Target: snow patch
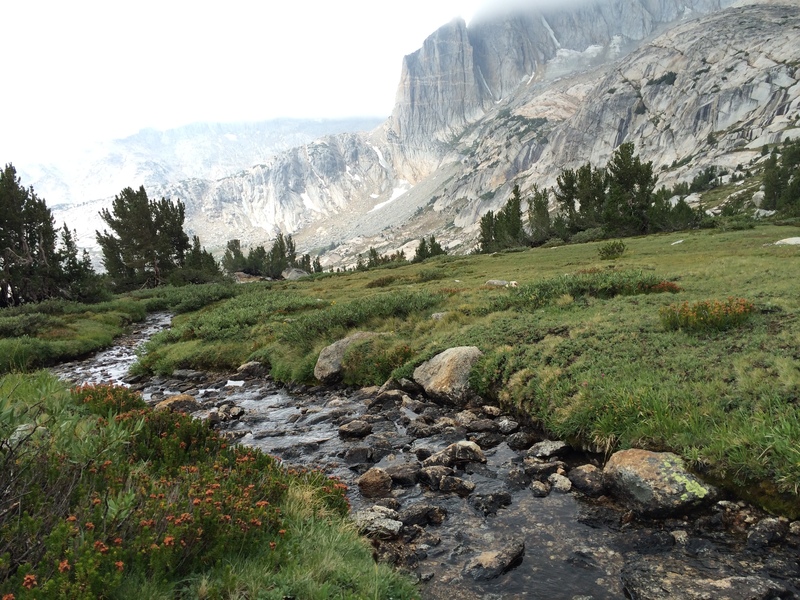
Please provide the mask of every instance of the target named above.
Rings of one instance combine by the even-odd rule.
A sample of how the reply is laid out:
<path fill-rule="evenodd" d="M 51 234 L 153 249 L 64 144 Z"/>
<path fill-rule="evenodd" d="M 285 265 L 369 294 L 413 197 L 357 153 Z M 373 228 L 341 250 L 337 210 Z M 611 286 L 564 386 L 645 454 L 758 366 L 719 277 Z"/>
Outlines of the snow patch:
<path fill-rule="evenodd" d="M 407 192 L 414 187 L 407 182 L 409 181 L 401 180 L 397 183 L 401 184 L 399 186 L 394 188 L 391 196 L 388 200 L 378 204 L 373 207 L 369 212 L 373 212 L 379 210 L 388 205 Z"/>
<path fill-rule="evenodd" d="M 387 162 L 386 162 L 382 153 L 380 149 L 373 145 L 369 145 L 376 153 L 378 157 L 379 163 L 384 169 L 389 170 L 389 166 Z"/>

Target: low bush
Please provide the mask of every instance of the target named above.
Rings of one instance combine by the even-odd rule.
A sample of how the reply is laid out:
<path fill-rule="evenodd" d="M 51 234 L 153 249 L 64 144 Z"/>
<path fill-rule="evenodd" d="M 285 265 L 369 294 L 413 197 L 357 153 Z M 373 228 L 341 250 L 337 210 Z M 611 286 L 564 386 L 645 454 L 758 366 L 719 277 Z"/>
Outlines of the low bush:
<path fill-rule="evenodd" d="M 748 321 L 755 310 L 755 305 L 747 299 L 731 297 L 725 300 L 711 300 L 689 303 L 672 304 L 660 309 L 659 314 L 662 324 L 666 330 L 682 330 L 692 332 L 715 331 L 721 331 L 737 327 Z"/>
<path fill-rule="evenodd" d="M 389 286 L 397 280 L 397 277 L 393 275 L 386 275 L 377 278 L 367 283 L 365 287 L 370 289 L 375 288 L 380 288 Z"/>
<path fill-rule="evenodd" d="M 67 598 L 83 600 L 113 597 L 118 590 L 144 586 L 175 598 L 201 574 L 232 559 L 257 561 L 264 587 L 279 569 L 291 568 L 298 577 L 299 557 L 310 551 L 290 541 L 295 530 L 306 531 L 305 521 L 317 519 L 316 532 L 338 527 L 349 509 L 344 485 L 317 472 L 283 470 L 276 460 L 252 448 L 227 448 L 226 442 L 202 422 L 174 413 L 147 410 L 140 396 L 126 389 L 104 386 L 85 386 L 69 392 L 54 377 L 41 373 L 34 376 L 9 376 L 0 380 L 0 446 L 3 462 L 17 466 L 5 472 L 0 487 L 0 596 L 17 600 Z M 291 503 L 282 511 L 289 489 L 303 489 L 304 505 L 316 507 L 312 514 L 297 515 Z M 363 548 L 359 564 L 372 564 L 367 545 L 352 535 L 347 546 Z M 382 586 L 392 581 L 409 596 L 413 588 L 382 571 Z M 273 562 L 263 558 L 271 553 L 282 558 Z M 328 584 L 322 580 L 314 585 L 321 589 Z"/>
<path fill-rule="evenodd" d="M 598 256 L 603 260 L 613 260 L 622 256 L 626 249 L 626 245 L 620 240 L 614 240 L 601 245 L 598 249 Z"/>
<path fill-rule="evenodd" d="M 533 310 L 552 303 L 558 299 L 567 295 L 575 299 L 582 297 L 611 298 L 620 295 L 631 295 L 680 291 L 679 286 L 666 281 L 654 274 L 636 270 L 614 270 L 610 271 L 592 271 L 565 275 L 510 289 L 510 296 L 495 300 L 495 308 L 517 308 Z"/>

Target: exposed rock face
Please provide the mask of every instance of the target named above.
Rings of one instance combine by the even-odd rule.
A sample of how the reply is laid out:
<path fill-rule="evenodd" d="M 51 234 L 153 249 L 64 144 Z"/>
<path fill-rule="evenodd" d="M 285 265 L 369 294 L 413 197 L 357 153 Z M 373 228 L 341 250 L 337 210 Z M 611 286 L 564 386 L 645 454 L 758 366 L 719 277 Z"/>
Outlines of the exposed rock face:
<path fill-rule="evenodd" d="M 368 332 L 357 332 L 328 346 L 321 351 L 314 369 L 314 376 L 320 381 L 326 383 L 332 383 L 341 378 L 342 361 L 347 350 L 354 343 L 370 338 L 378 334 Z"/>
<path fill-rule="evenodd" d="M 451 251 L 469 252 L 475 244 L 480 216 L 504 205 L 515 182 L 525 193 L 536 183 L 540 189 L 554 184 L 560 169 L 605 164 L 620 142 L 634 142 L 642 161 L 652 160 L 663 185 L 686 181 L 708 166 L 732 167 L 758 157 L 762 146 L 800 135 L 795 123 L 800 107 L 797 30 L 800 25 L 800 8 L 795 4 L 757 4 L 725 8 L 729 0 L 600 0 L 540 9 L 533 1 L 528 8 L 473 19 L 469 27 L 458 19 L 438 29 L 417 52 L 405 57 L 393 113 L 383 126 L 367 134 L 339 134 L 290 150 L 242 172 L 219 179 L 191 179 L 147 187 L 150 194 L 185 200 L 188 225 L 209 247 L 222 247 L 229 238 L 241 238 L 245 244 L 265 243 L 280 231 L 293 234 L 300 250 L 340 244 L 321 258 L 323 266 L 353 265 L 357 254 L 373 246 L 382 254 L 415 249 L 402 241 L 433 233 Z M 57 212 L 58 220 L 77 221 Z M 691 155 L 689 165 L 677 164 Z"/>
<path fill-rule="evenodd" d="M 637 513 L 648 516 L 662 516 L 681 513 L 710 502 L 716 495 L 716 490 L 711 486 L 702 482 L 686 470 L 681 458 L 671 453 L 659 453 L 636 449 L 618 451 L 610 458 L 603 471 L 606 484 L 611 491 Z"/>
<path fill-rule="evenodd" d="M 469 374 L 471 369 L 483 354 L 476 346 L 450 348 L 432 358 L 415 369 L 413 376 L 415 381 L 423 387 L 427 395 L 439 399 L 458 404 L 462 404 L 469 399 Z"/>

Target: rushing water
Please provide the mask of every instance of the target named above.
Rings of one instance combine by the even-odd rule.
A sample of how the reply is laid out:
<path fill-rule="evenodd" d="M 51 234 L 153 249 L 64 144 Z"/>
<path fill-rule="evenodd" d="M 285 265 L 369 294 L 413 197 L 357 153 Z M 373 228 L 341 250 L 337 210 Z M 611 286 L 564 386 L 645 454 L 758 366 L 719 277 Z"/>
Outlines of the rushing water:
<path fill-rule="evenodd" d="M 762 548 L 748 548 L 744 534 L 733 534 L 721 527 L 723 509 L 696 517 L 644 524 L 621 518 L 623 514 L 611 501 L 589 501 L 571 493 L 535 497 L 528 488 L 508 475 L 523 462 L 520 454 L 503 443 L 486 451 L 487 465 L 470 465 L 458 475 L 477 485 L 470 498 L 436 492 L 419 485 L 394 486 L 392 497 L 403 508 L 422 502 L 446 509 L 447 517 L 442 525 L 426 527 L 424 537 L 395 545 L 413 555 L 414 570 L 425 582 L 422 588 L 424 598 L 458 599 L 532 598 L 578 600 L 633 597 L 647 600 L 705 598 L 757 599 L 797 597 L 800 575 L 796 549 L 785 545 Z M 208 409 L 233 404 L 246 410 L 244 417 L 225 426 L 244 444 L 260 448 L 292 464 L 321 468 L 347 482 L 354 511 L 371 506 L 373 501 L 362 498 L 355 481 L 369 466 L 390 467 L 405 463 L 416 463 L 419 450 L 434 452 L 465 435 L 452 427 L 443 434 L 417 439 L 408 435 L 408 423 L 419 416 L 405 405 L 370 410 L 370 394 L 323 390 L 292 395 L 266 379 L 231 380 L 227 377 L 212 378 L 198 374 L 179 380 L 154 379 L 141 386 L 145 398 L 154 400 L 173 393 L 189 392 Z M 74 382 L 121 382 L 140 342 L 169 324 L 169 315 L 155 315 L 117 346 L 90 359 L 58 366 L 54 371 Z M 466 567 L 477 555 L 506 547 L 516 539 L 525 543 L 523 562 L 493 580 L 476 582 Z M 364 440 L 341 439 L 338 426 L 358 416 L 372 424 L 372 433 Z M 511 504 L 487 515 L 477 509 L 474 499 L 499 490 L 510 493 Z"/>

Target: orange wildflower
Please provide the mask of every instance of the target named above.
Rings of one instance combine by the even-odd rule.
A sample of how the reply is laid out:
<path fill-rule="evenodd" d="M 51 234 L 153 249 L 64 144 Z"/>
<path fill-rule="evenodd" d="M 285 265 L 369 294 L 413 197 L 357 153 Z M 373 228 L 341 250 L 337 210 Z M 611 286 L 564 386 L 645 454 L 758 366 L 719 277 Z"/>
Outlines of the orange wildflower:
<path fill-rule="evenodd" d="M 72 568 L 71 567 L 68 560 L 64 559 L 59 563 L 59 567 L 58 568 L 59 572 L 63 573 L 70 570 Z"/>
<path fill-rule="evenodd" d="M 25 588 L 29 590 L 37 586 L 38 584 L 37 579 L 35 574 L 27 574 L 24 578 L 22 585 Z"/>

